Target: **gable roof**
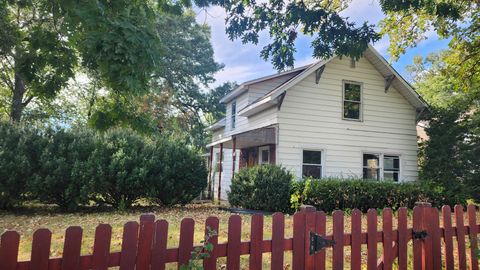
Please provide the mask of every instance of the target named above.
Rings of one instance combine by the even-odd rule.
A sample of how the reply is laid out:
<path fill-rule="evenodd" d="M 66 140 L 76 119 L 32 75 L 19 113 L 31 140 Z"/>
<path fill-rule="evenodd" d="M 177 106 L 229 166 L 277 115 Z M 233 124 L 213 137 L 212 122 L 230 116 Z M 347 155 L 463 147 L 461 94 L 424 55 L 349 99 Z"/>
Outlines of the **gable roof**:
<path fill-rule="evenodd" d="M 274 74 L 247 81 L 243 83 L 235 89 L 223 97 L 220 101 L 220 103 L 225 103 L 231 101 L 231 100 L 247 91 L 249 86 L 258 83 L 268 80 L 284 76 L 290 74 L 295 73 L 299 73 L 306 69 L 309 65 L 308 65 L 296 68 L 287 71 L 281 72 Z M 291 79 L 292 78 L 288 78 L 287 81 Z M 293 77 L 297 76 L 295 74 Z"/>
<path fill-rule="evenodd" d="M 426 109 L 428 105 L 406 80 L 395 70 L 387 62 L 371 45 L 369 45 L 363 56 L 369 61 L 370 61 L 383 77 L 394 76 L 391 86 L 398 90 L 403 97 L 414 107 L 419 111 Z M 306 68 L 294 77 L 288 80 L 238 112 L 242 116 L 249 116 L 277 104 L 281 101 L 281 96 L 290 88 L 314 72 L 334 59 L 336 55 L 327 60 L 322 60 L 312 64 Z"/>

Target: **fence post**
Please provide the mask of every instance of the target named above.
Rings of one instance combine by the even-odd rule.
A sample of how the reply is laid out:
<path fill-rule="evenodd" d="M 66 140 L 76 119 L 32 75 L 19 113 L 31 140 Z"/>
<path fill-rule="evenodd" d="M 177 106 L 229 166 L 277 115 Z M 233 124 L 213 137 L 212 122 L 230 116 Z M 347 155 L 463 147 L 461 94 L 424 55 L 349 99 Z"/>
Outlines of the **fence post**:
<path fill-rule="evenodd" d="M 421 231 L 426 232 L 426 236 L 420 241 L 422 241 L 421 245 L 422 255 L 421 262 L 422 260 L 422 269 L 427 270 L 433 270 L 433 247 L 432 236 L 433 232 L 431 227 L 432 217 L 431 213 L 432 211 L 431 207 L 431 203 L 425 202 L 415 202 L 416 206 L 420 208 L 421 218 L 420 217 L 421 223 Z"/>
<path fill-rule="evenodd" d="M 306 205 L 301 205 L 300 210 L 304 215 L 304 259 L 303 257 L 304 263 L 304 270 L 313 270 L 315 267 L 315 257 L 309 254 L 310 242 L 310 232 L 315 231 L 316 225 L 316 209 L 314 206 Z"/>

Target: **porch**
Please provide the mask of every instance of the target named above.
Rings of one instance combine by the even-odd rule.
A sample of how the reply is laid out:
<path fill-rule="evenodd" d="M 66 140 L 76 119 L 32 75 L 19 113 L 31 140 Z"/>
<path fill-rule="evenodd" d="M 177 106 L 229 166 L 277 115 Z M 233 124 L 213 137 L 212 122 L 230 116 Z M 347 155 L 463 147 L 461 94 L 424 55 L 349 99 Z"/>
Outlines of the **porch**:
<path fill-rule="evenodd" d="M 276 164 L 276 125 L 257 129 L 239 133 L 223 138 L 206 146 L 210 148 L 210 153 L 208 161 L 208 167 L 209 171 L 208 178 L 208 197 L 212 199 L 218 199 L 222 200 L 226 199 L 226 192 L 229 188 L 234 175 L 240 168 L 251 167 L 260 164 Z"/>

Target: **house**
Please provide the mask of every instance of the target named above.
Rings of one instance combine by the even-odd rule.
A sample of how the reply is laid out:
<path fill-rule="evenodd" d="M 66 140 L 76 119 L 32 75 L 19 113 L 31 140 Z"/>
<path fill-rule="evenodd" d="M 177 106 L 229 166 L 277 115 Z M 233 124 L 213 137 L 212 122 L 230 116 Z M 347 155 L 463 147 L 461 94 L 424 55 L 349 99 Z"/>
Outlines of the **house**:
<path fill-rule="evenodd" d="M 417 179 L 417 140 L 416 123 L 428 106 L 415 91 L 385 60 L 371 45 L 358 61 L 345 57 L 336 57 L 307 66 L 245 82 L 220 100 L 226 104 L 226 117 L 209 127 L 213 135 L 212 142 L 208 145 L 210 152 L 209 192 L 217 199 L 227 199 L 227 194 L 233 175 L 241 168 L 265 163 L 282 165 L 294 173 L 298 178 L 309 176 L 316 178 L 329 177 L 358 178 L 400 181 L 413 181 Z"/>

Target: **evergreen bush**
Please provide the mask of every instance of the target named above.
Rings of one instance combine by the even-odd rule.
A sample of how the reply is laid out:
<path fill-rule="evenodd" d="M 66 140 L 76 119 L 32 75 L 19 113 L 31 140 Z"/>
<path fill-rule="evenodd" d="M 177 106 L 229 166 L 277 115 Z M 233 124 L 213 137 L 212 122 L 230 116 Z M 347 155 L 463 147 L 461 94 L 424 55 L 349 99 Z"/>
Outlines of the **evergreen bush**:
<path fill-rule="evenodd" d="M 271 165 L 260 165 L 255 167 L 241 169 L 234 177 L 231 186 L 230 192 L 228 192 L 228 200 L 231 205 L 250 209 L 274 212 L 287 212 L 291 211 L 290 202 L 290 196 L 292 185 L 293 175 L 284 168 L 279 166 Z"/>

